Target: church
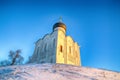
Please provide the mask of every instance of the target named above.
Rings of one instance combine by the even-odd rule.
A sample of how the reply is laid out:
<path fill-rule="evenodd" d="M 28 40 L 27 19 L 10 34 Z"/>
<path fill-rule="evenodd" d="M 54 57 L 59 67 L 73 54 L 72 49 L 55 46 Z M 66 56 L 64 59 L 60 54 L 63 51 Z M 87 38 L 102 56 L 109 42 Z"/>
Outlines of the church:
<path fill-rule="evenodd" d="M 30 63 L 56 63 L 69 64 L 79 66 L 81 66 L 80 52 L 80 48 L 78 44 L 72 39 L 72 37 L 66 35 L 66 25 L 62 22 L 61 21 L 56 23 L 53 26 L 53 31 L 49 34 L 47 34 L 42 38 L 37 41 L 36 41 L 35 45 L 35 49 L 33 54 L 30 60 Z"/>

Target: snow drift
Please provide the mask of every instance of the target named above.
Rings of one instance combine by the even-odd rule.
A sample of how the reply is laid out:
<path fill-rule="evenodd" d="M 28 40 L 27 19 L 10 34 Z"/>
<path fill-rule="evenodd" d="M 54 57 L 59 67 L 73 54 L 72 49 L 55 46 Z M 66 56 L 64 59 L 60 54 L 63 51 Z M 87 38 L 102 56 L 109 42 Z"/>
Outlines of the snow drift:
<path fill-rule="evenodd" d="M 0 80 L 120 80 L 120 74 L 119 72 L 115 72 L 106 70 L 90 68 L 86 67 L 82 67 L 69 65 L 63 64 L 28 64 L 26 65 L 19 65 L 3 67 L 0 67 Z"/>

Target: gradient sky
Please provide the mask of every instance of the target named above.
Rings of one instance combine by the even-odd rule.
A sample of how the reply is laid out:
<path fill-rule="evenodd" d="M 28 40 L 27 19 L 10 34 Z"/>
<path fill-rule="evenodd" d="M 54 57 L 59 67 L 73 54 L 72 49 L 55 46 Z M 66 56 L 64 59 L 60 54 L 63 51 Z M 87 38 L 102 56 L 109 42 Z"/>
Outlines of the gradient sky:
<path fill-rule="evenodd" d="M 120 73 L 120 1 L 116 0 L 0 0 L 0 60 L 2 60 L 7 59 L 9 51 L 11 50 L 16 51 L 14 50 L 20 49 L 22 50 L 22 54 L 25 58 L 25 62 L 26 61 L 28 60 L 28 56 L 32 56 L 34 49 L 34 44 L 38 39 L 43 37 L 45 34 L 50 33 L 52 32 L 52 28 L 55 23 L 58 22 L 60 16 L 62 16 L 63 20 L 63 21 L 67 26 L 67 32 L 66 34 L 71 36 L 81 47 L 81 54 L 82 66 L 97 68 L 102 68 L 110 70 L 119 71 Z"/>

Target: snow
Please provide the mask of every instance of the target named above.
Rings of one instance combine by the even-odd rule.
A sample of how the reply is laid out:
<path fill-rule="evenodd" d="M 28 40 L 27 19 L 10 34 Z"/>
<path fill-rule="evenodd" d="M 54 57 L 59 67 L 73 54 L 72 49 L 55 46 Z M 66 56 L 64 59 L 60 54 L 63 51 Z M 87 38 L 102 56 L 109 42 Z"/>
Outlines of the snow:
<path fill-rule="evenodd" d="M 115 72 L 106 70 L 91 68 L 85 67 L 76 66 L 63 64 L 53 64 L 48 63 L 44 64 L 33 64 L 19 65 L 3 67 L 0 67 L 0 80 L 120 80 L 120 74 L 119 72 Z"/>

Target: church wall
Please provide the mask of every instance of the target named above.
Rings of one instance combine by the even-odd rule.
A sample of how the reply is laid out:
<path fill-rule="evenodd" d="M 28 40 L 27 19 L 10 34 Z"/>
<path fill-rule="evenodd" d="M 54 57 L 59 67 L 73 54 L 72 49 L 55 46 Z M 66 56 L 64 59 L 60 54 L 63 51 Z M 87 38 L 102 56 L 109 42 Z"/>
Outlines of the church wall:
<path fill-rule="evenodd" d="M 76 65 L 80 65 L 80 57 L 79 53 L 80 55 L 79 51 L 79 47 L 77 43 L 75 42 L 74 46 L 75 44 L 75 63 Z"/>
<path fill-rule="evenodd" d="M 57 35 L 57 31 L 54 31 L 53 33 L 45 35 L 44 37 L 36 42 L 35 49 L 34 53 L 30 61 L 31 62 L 42 63 L 46 62 L 44 63 L 56 63 L 56 45 Z"/>
<path fill-rule="evenodd" d="M 51 63 L 56 63 L 56 44 L 57 36 L 57 32 L 55 32 L 57 31 L 53 32 L 47 42 L 48 43 L 48 47 L 47 50 L 48 48 L 47 55 L 48 53 L 47 57 L 48 55 L 47 60 L 47 61 Z"/>
<path fill-rule="evenodd" d="M 56 63 L 65 63 L 65 40 L 64 42 L 65 38 L 65 34 L 63 29 L 61 28 L 59 28 L 58 31 L 57 45 L 56 58 Z"/>
<path fill-rule="evenodd" d="M 57 44 L 56 59 L 57 59 L 56 62 L 57 63 L 71 64 L 74 65 L 80 65 L 79 60 L 80 62 L 79 48 L 78 44 L 74 42 L 72 38 L 69 36 L 65 36 L 65 33 L 61 30 L 59 28 L 58 33 Z M 61 45 L 62 47 L 62 52 L 61 49 Z"/>
<path fill-rule="evenodd" d="M 43 51 L 45 55 L 46 53 L 46 58 L 44 60 L 45 62 L 50 63 L 55 63 L 56 61 L 56 57 L 55 59 L 56 55 L 56 51 L 55 53 L 56 49 L 55 51 L 56 47 L 57 34 L 56 30 L 55 32 L 51 33 L 49 36 L 44 39 L 44 43 L 46 44 L 43 44 L 47 46 L 46 47 Z"/>
<path fill-rule="evenodd" d="M 73 43 L 74 43 L 71 37 L 69 36 L 65 37 L 67 38 L 67 64 L 72 64 L 73 66 L 75 62 L 74 61 L 74 47 Z"/>

